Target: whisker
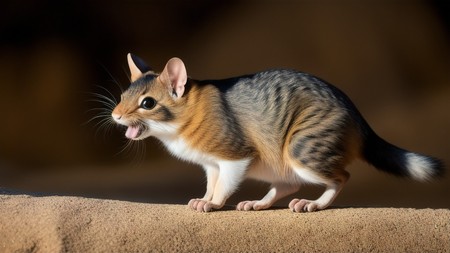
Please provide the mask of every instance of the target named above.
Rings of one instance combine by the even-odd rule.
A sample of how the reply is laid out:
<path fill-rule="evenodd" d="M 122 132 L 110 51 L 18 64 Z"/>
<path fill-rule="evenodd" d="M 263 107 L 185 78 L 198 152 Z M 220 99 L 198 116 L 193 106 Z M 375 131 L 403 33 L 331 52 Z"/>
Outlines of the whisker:
<path fill-rule="evenodd" d="M 99 118 L 106 118 L 106 115 L 99 115 L 95 116 L 83 123 L 82 122 L 82 126 L 86 125 L 94 121 Z M 98 124 L 97 122 L 96 126 Z M 101 119 L 104 120 L 106 119 Z"/>
<path fill-rule="evenodd" d="M 144 141 L 140 140 L 141 141 L 137 141 L 135 147 L 136 145 L 136 150 L 132 160 L 132 162 L 136 167 L 140 167 L 144 161 L 145 160 L 146 146 Z"/>
<path fill-rule="evenodd" d="M 127 68 L 122 67 L 122 69 L 130 82 L 131 82 L 131 74 L 125 69 Z"/>
<path fill-rule="evenodd" d="M 104 139 L 106 139 L 106 134 L 109 132 L 107 131 L 109 127 L 114 125 L 114 124 L 110 119 L 106 118 L 105 118 L 96 123 L 95 127 L 97 128 L 95 132 L 95 137 L 98 138 L 99 131 L 104 130 Z"/>
<path fill-rule="evenodd" d="M 85 113 L 98 112 L 92 117 L 82 125 L 86 125 L 92 122 L 97 121 L 94 125 L 96 129 L 94 135 L 96 139 L 101 131 L 103 131 L 103 138 L 106 139 L 107 135 L 114 125 L 116 125 L 111 116 L 111 114 L 117 103 L 112 93 L 105 88 L 101 86 L 97 85 L 96 87 L 98 87 L 107 92 L 107 95 L 111 96 L 112 98 L 99 93 L 87 92 L 89 94 L 94 97 L 87 100 L 89 102 L 94 102 L 98 103 L 102 105 L 101 107 L 95 107 L 87 110 Z"/>
<path fill-rule="evenodd" d="M 103 95 L 96 93 L 90 93 L 90 94 L 95 97 L 93 97 L 88 99 L 88 101 L 94 102 L 105 103 L 113 105 L 114 105 L 118 104 L 116 103 L 111 99 L 105 99 L 102 97 L 100 96 L 104 96 Z"/>
<path fill-rule="evenodd" d="M 117 86 L 122 94 L 124 91 L 121 85 L 117 80 L 107 68 L 105 65 L 99 62 L 98 63 L 104 70 L 109 76 L 110 77 L 112 82 L 116 85 L 116 88 Z"/>
<path fill-rule="evenodd" d="M 133 140 L 127 139 L 125 143 L 122 146 L 121 150 L 115 154 L 116 156 L 123 155 L 127 157 L 129 157 L 130 161 L 129 163 L 131 167 L 140 167 L 145 159 L 146 149 L 145 142 L 141 140 Z"/>
<path fill-rule="evenodd" d="M 115 102 L 115 99 L 108 98 L 107 96 L 97 93 L 89 93 L 92 95 L 98 98 L 94 98 L 87 100 L 93 102 L 98 102 L 107 105 L 113 106 L 117 105 L 117 102 Z"/>
<path fill-rule="evenodd" d="M 102 89 L 108 93 L 111 97 L 111 100 L 114 100 L 111 102 L 114 102 L 114 104 L 118 104 L 118 102 L 114 95 L 107 89 L 105 87 L 98 85 L 96 86 Z"/>
<path fill-rule="evenodd" d="M 104 110 L 105 111 L 111 112 L 113 111 L 115 107 L 111 106 L 113 105 L 105 104 L 101 104 L 104 106 L 102 107 L 94 107 L 96 108 L 100 108 Z M 92 109 L 94 108 L 92 108 L 85 111 L 86 112 L 94 111 Z M 91 100 L 90 102 L 92 102 Z"/>
<path fill-rule="evenodd" d="M 101 92 L 87 92 L 90 96 L 88 102 L 97 103 L 101 105 L 93 108 L 89 108 L 85 113 L 96 113 L 93 117 L 88 120 L 85 124 L 88 124 L 94 122 L 95 133 L 94 134 L 95 138 L 104 138 L 105 140 L 110 136 L 110 132 L 116 127 L 120 128 L 124 126 L 116 124 L 111 115 L 112 112 L 119 102 L 118 96 L 114 96 L 114 92 L 106 87 L 101 85 L 96 85 L 96 89 Z M 119 150 L 115 155 L 116 156 L 123 155 L 131 158 L 131 164 L 138 166 L 144 161 L 146 152 L 146 146 L 144 141 L 138 141 L 126 139 L 121 146 Z M 103 64 L 99 63 L 112 80 L 110 79 L 123 94 L 124 91 L 121 85 L 111 73 Z M 125 72 L 129 81 L 130 79 L 129 73 Z M 145 121 L 140 123 L 145 125 Z"/>
<path fill-rule="evenodd" d="M 106 109 L 108 108 L 100 108 L 96 107 L 98 108 L 92 108 L 85 111 L 85 113 L 93 111 L 99 111 L 103 113 L 109 113 L 110 115 L 111 111 L 111 110 Z"/>
<path fill-rule="evenodd" d="M 126 154 L 128 153 L 129 149 L 133 144 L 132 143 L 133 141 L 129 139 L 127 139 L 125 144 L 122 147 L 120 151 L 116 153 L 116 157 L 117 156 L 121 154 L 127 155 Z"/>

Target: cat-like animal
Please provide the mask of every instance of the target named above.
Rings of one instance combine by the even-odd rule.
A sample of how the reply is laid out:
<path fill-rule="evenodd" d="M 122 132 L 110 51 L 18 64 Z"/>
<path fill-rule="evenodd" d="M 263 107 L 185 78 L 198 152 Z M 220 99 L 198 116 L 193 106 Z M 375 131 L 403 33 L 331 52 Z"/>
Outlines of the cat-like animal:
<path fill-rule="evenodd" d="M 295 212 L 310 212 L 326 208 L 332 203 L 350 177 L 345 168 L 355 158 L 361 158 L 380 170 L 421 181 L 429 180 L 442 174 L 444 165 L 437 159 L 408 151 L 390 144 L 378 136 L 370 127 L 347 96 L 337 88 L 314 76 L 291 70 L 272 70 L 221 80 L 196 80 L 188 77 L 185 65 L 178 57 L 170 59 L 161 73 L 154 72 L 138 57 L 128 54 L 128 62 L 131 74 L 131 86 L 121 95 L 121 100 L 112 113 L 112 118 L 119 124 L 127 126 L 125 137 L 134 140 L 141 140 L 151 136 L 158 138 L 175 157 L 201 165 L 208 176 L 205 197 L 189 201 L 188 206 L 194 210 L 206 212 L 223 207 L 226 201 L 246 177 L 271 183 L 271 190 L 260 200 L 242 201 L 237 206 L 237 210 L 259 210 L 269 208 L 278 200 L 299 190 L 300 186 L 305 183 L 319 184 L 327 188 L 317 200 L 293 199 L 288 207 Z"/>

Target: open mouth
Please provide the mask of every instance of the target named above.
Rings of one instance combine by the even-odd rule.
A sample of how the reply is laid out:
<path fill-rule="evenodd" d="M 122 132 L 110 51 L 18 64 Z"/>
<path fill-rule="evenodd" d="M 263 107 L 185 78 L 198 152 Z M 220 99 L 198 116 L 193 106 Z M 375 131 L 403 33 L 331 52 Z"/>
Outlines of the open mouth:
<path fill-rule="evenodd" d="M 127 130 L 126 131 L 125 136 L 129 139 L 133 139 L 135 140 L 139 138 L 146 129 L 146 126 L 145 126 L 141 124 L 135 124 L 137 125 L 132 125 L 128 126 Z"/>

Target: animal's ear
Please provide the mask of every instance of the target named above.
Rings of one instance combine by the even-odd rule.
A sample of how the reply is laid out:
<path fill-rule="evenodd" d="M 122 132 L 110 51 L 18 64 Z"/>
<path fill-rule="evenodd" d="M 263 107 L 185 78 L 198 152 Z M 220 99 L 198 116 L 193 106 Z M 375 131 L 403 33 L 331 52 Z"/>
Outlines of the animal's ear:
<path fill-rule="evenodd" d="M 131 75 L 131 82 L 133 82 L 142 76 L 143 74 L 144 73 L 151 70 L 144 61 L 140 58 L 130 53 L 128 53 L 127 58 L 130 71 Z"/>
<path fill-rule="evenodd" d="M 159 78 L 162 83 L 168 86 L 170 94 L 176 99 L 181 97 L 184 93 L 185 89 L 185 85 L 187 81 L 187 72 L 184 64 L 182 60 L 178 58 L 171 58 L 167 63 L 164 69 L 160 75 Z"/>

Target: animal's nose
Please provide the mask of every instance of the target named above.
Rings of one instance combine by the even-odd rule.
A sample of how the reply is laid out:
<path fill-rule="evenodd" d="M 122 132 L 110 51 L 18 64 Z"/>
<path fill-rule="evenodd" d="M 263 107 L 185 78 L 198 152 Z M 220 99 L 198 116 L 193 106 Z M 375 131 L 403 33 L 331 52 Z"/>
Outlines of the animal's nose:
<path fill-rule="evenodd" d="M 121 114 L 113 113 L 112 112 L 112 116 L 114 120 L 119 120 L 123 117 L 122 116 Z"/>

